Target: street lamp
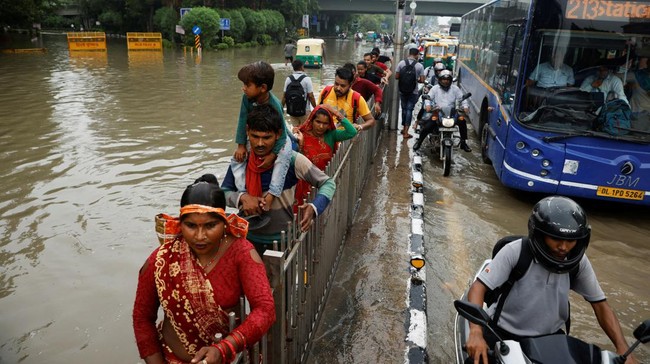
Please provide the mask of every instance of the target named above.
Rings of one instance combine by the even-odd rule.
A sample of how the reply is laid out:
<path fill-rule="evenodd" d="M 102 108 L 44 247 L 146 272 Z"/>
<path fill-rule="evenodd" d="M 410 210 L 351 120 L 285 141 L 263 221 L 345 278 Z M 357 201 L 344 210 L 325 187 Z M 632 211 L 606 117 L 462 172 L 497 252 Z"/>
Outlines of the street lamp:
<path fill-rule="evenodd" d="M 415 10 L 417 6 L 415 0 L 412 0 L 409 6 L 411 10 L 410 21 L 411 21 L 411 25 L 410 34 L 411 32 L 410 38 L 413 39 L 414 39 L 414 35 L 415 15 Z"/>

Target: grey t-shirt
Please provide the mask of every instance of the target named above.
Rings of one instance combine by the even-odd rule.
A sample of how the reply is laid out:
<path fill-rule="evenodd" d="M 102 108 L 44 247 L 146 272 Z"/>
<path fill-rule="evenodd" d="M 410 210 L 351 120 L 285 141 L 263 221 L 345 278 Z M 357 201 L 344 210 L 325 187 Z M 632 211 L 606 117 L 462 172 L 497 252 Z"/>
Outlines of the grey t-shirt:
<path fill-rule="evenodd" d="M 525 275 L 514 284 L 505 302 L 499 319 L 498 326 L 513 334 L 521 336 L 536 336 L 554 333 L 563 328 L 569 315 L 568 308 L 568 299 L 569 289 L 573 290 L 584 297 L 588 302 L 598 302 L 606 298 L 598 282 L 592 267 L 585 254 L 580 263 L 575 280 L 571 288 L 569 274 L 559 274 L 550 272 L 534 259 Z M 518 261 L 522 245 L 521 239 L 504 246 L 495 257 L 477 277 L 490 289 L 498 287 L 507 281 L 508 277 Z M 496 308 L 496 304 L 488 308 L 488 313 L 492 316 Z"/>

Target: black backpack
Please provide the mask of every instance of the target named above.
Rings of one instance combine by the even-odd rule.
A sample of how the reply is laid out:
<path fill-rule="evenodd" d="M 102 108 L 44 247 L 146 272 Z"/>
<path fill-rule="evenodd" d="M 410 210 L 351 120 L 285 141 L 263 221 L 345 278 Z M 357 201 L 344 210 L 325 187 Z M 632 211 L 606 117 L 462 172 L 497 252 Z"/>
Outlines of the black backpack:
<path fill-rule="evenodd" d="M 399 76 L 398 84 L 400 93 L 406 94 L 413 93 L 417 86 L 417 81 L 415 65 L 418 61 L 414 60 L 409 64 L 410 59 L 405 59 L 405 66 L 400 69 Z"/>
<path fill-rule="evenodd" d="M 306 108 L 307 102 L 304 88 L 301 84 L 301 81 L 307 76 L 303 74 L 297 79 L 292 75 L 289 76 L 290 82 L 287 87 L 285 93 L 285 100 L 287 107 L 287 113 L 292 116 L 304 116 L 306 113 Z"/>
<path fill-rule="evenodd" d="M 515 283 L 524 276 L 533 260 L 533 254 L 528 237 L 520 235 L 511 235 L 499 239 L 493 248 L 492 255 L 492 259 L 506 245 L 517 240 L 522 239 L 522 248 L 517 262 L 510 274 L 506 282 L 500 286 L 492 290 L 488 290 L 484 297 L 484 301 L 488 307 L 495 303 L 497 304 L 492 320 L 495 325 L 498 321 L 506 299 L 512 288 Z M 569 272 L 570 278 L 570 284 L 572 287 L 578 272 L 578 266 Z M 570 330 L 570 304 L 569 306 L 569 317 L 565 323 L 566 329 L 567 336 Z"/>

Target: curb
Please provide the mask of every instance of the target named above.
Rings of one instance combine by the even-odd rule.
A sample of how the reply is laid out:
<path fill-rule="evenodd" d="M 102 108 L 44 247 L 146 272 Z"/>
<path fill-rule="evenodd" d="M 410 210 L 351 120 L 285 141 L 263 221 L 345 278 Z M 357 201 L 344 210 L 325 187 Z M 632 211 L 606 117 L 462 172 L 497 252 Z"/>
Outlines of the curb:
<path fill-rule="evenodd" d="M 428 356 L 426 351 L 427 343 L 426 285 L 426 265 L 417 270 L 413 265 L 414 261 L 424 262 L 424 201 L 422 167 L 422 158 L 416 151 L 413 155 L 411 162 L 411 171 L 412 201 L 410 209 L 411 221 L 411 233 L 409 237 L 409 252 L 411 264 L 409 268 L 411 276 L 407 283 L 408 301 L 408 316 L 406 324 L 406 340 L 407 346 L 405 363 L 428 363 Z"/>

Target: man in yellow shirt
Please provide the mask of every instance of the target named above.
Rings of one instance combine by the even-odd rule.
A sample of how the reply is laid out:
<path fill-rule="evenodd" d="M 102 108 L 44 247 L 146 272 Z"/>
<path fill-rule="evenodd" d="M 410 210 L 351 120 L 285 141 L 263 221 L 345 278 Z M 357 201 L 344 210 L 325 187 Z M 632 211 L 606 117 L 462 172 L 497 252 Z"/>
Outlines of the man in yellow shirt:
<path fill-rule="evenodd" d="M 325 103 L 335 107 L 351 121 L 359 131 L 368 129 L 375 125 L 375 120 L 364 98 L 357 92 L 351 89 L 354 78 L 354 76 L 350 70 L 345 68 L 337 68 L 335 75 L 335 80 L 334 85 L 325 87 L 321 92 L 319 98 L 319 104 Z M 364 120 L 358 124 L 359 115 Z"/>

